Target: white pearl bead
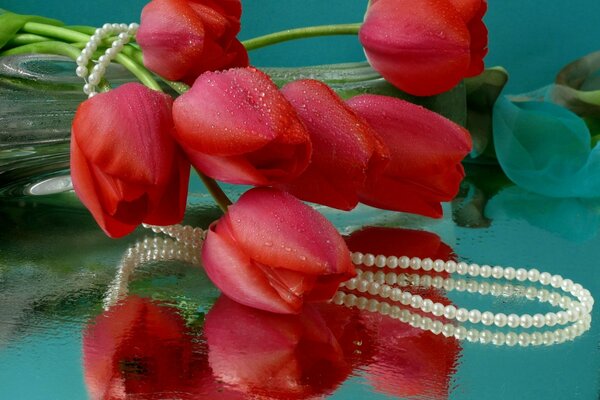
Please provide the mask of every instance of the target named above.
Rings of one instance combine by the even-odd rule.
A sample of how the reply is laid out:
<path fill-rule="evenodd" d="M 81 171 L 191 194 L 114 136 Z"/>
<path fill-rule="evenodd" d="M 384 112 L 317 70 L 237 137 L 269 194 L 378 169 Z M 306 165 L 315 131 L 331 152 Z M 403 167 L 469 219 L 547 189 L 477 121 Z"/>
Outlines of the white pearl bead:
<path fill-rule="evenodd" d="M 397 276 L 395 273 L 391 272 L 385 275 L 385 283 L 387 283 L 389 285 L 394 285 L 397 281 Z"/>
<path fill-rule="evenodd" d="M 459 275 L 465 275 L 468 273 L 469 265 L 463 262 L 460 262 L 457 264 L 456 271 Z"/>
<path fill-rule="evenodd" d="M 532 269 L 528 271 L 528 277 L 529 281 L 534 282 L 534 283 L 538 281 L 540 276 L 540 272 L 536 269 Z"/>
<path fill-rule="evenodd" d="M 382 271 L 377 271 L 374 275 L 373 280 L 378 283 L 380 284 L 384 284 L 385 282 L 385 273 Z"/>
<path fill-rule="evenodd" d="M 423 304 L 423 300 L 421 296 L 419 295 L 414 295 L 411 300 L 410 303 L 411 307 L 416 308 L 421 308 Z"/>
<path fill-rule="evenodd" d="M 433 315 L 438 317 L 443 315 L 445 310 L 445 306 L 443 304 L 439 303 L 435 303 L 433 304 L 432 313 Z"/>
<path fill-rule="evenodd" d="M 554 313 L 550 312 L 545 315 L 545 321 L 547 326 L 551 327 L 557 324 L 557 315 Z"/>
<path fill-rule="evenodd" d="M 398 288 L 393 288 L 390 295 L 390 299 L 391 299 L 394 301 L 398 301 L 401 299 L 402 291 Z"/>
<path fill-rule="evenodd" d="M 89 94 L 93 92 L 93 86 L 89 84 L 84 84 L 83 88 L 83 92 L 86 94 Z"/>
<path fill-rule="evenodd" d="M 355 252 L 351 254 L 352 261 L 355 265 L 359 265 L 362 264 L 363 256 L 363 254 L 359 252 Z"/>
<path fill-rule="evenodd" d="M 547 272 L 542 272 L 541 274 L 540 272 L 539 282 L 544 285 L 549 285 L 551 280 L 551 275 Z"/>
<path fill-rule="evenodd" d="M 501 328 L 507 325 L 507 316 L 503 313 L 497 313 L 494 318 L 494 324 L 499 327 Z"/>
<path fill-rule="evenodd" d="M 428 317 L 425 317 L 421 319 L 420 327 L 425 330 L 430 330 L 433 324 L 433 320 L 432 319 Z"/>
<path fill-rule="evenodd" d="M 434 321 L 433 322 L 430 330 L 435 334 L 440 334 L 442 331 L 443 327 L 443 323 L 440 321 L 436 321 L 438 320 Z"/>
<path fill-rule="evenodd" d="M 368 311 L 375 312 L 377 311 L 379 302 L 375 299 L 369 299 L 368 303 L 367 308 Z"/>
<path fill-rule="evenodd" d="M 344 294 L 344 293 L 337 291 L 332 300 L 334 304 L 341 305 L 343 304 L 345 295 Z"/>
<path fill-rule="evenodd" d="M 481 314 L 481 323 L 484 325 L 489 326 L 493 324 L 494 322 L 494 314 L 488 311 L 486 311 Z"/>
<path fill-rule="evenodd" d="M 372 295 L 376 295 L 379 293 L 380 285 L 379 283 L 375 282 L 371 282 L 368 288 L 368 293 Z"/>
<path fill-rule="evenodd" d="M 457 264 L 455 261 L 451 260 L 450 260 L 445 263 L 445 271 L 452 274 L 456 272 Z"/>
<path fill-rule="evenodd" d="M 517 280 L 518 281 L 522 282 L 527 280 L 528 277 L 528 273 L 526 269 L 522 268 L 518 268 L 516 271 L 515 276 Z"/>
<path fill-rule="evenodd" d="M 467 336 L 468 333 L 466 328 L 462 326 L 456 326 L 454 330 L 454 337 L 459 340 L 463 340 L 468 337 Z"/>
<path fill-rule="evenodd" d="M 423 258 L 421 265 L 423 270 L 426 271 L 431 271 L 433 268 L 433 260 L 429 258 L 425 258 L 424 260 Z"/>
<path fill-rule="evenodd" d="M 519 339 L 518 335 L 514 332 L 508 332 L 506 335 L 506 345 L 509 346 L 514 346 L 518 343 Z"/>
<path fill-rule="evenodd" d="M 440 260 L 438 259 L 434 261 L 434 268 L 433 266 L 434 271 L 439 272 L 443 272 L 445 268 L 445 262 L 442 260 Z"/>
<path fill-rule="evenodd" d="M 420 258 L 416 257 L 413 257 L 410 261 L 410 268 L 413 270 L 419 270 L 421 266 L 421 262 Z"/>
<path fill-rule="evenodd" d="M 478 342 L 479 342 L 480 336 L 480 332 L 474 329 L 470 329 L 467 331 L 467 335 L 466 337 L 468 341 L 473 343 Z"/>
<path fill-rule="evenodd" d="M 504 333 L 500 332 L 497 332 L 493 334 L 492 339 L 492 343 L 495 345 L 499 346 L 504 345 L 506 341 L 506 337 Z"/>
<path fill-rule="evenodd" d="M 375 257 L 371 254 L 368 253 L 363 256 L 363 263 L 365 266 L 369 266 L 369 267 L 374 265 Z"/>
<path fill-rule="evenodd" d="M 423 302 L 421 309 L 425 312 L 429 313 L 432 311 L 434 303 L 433 302 L 431 299 L 425 299 Z"/>
<path fill-rule="evenodd" d="M 410 264 L 410 260 L 408 257 L 404 256 L 403 256 L 398 259 L 398 263 L 400 267 L 400 268 L 404 269 L 408 268 Z"/>
<path fill-rule="evenodd" d="M 538 346 L 542 344 L 543 344 L 544 340 L 543 336 L 541 332 L 533 332 L 531 335 L 531 344 L 534 345 Z"/>
<path fill-rule="evenodd" d="M 447 337 L 451 337 L 454 336 L 455 332 L 455 327 L 451 324 L 444 324 L 442 330 L 442 332 L 443 336 Z"/>
<path fill-rule="evenodd" d="M 518 344 L 521 346 L 525 347 L 529 346 L 532 340 L 531 339 L 531 335 L 525 332 L 523 332 L 518 335 Z"/>
<path fill-rule="evenodd" d="M 567 314 L 565 311 L 560 311 L 556 313 L 557 319 L 557 323 L 560 325 L 564 325 L 568 323 L 569 319 L 568 315 Z"/>
<path fill-rule="evenodd" d="M 498 266 L 494 266 L 492 269 L 492 277 L 496 279 L 499 279 L 503 277 L 504 273 L 504 271 L 502 267 Z"/>
<path fill-rule="evenodd" d="M 365 310 L 368 304 L 368 299 L 364 297 L 360 297 L 357 301 L 356 305 L 358 309 L 363 310 Z"/>
<path fill-rule="evenodd" d="M 407 305 L 411 304 L 412 298 L 413 296 L 408 292 L 402 292 L 400 300 L 401 304 L 406 305 Z"/>
<path fill-rule="evenodd" d="M 531 315 L 527 314 L 523 314 L 520 318 L 520 323 L 521 327 L 526 328 L 526 329 L 531 327 L 533 322 Z"/>
<path fill-rule="evenodd" d="M 469 322 L 476 324 L 480 322 L 481 322 L 481 318 L 482 314 L 479 310 L 475 309 L 473 309 L 469 311 Z"/>
<path fill-rule="evenodd" d="M 553 275 L 551 278 L 550 282 L 551 286 L 555 288 L 559 288 L 561 286 L 563 279 L 560 275 Z"/>
<path fill-rule="evenodd" d="M 344 297 L 344 304 L 349 307 L 355 306 L 354 305 L 355 303 L 357 298 L 355 295 L 351 294 L 348 295 Z"/>
<path fill-rule="evenodd" d="M 88 71 L 88 70 L 85 66 L 81 66 L 81 65 L 76 68 L 76 75 L 79 77 L 83 78 L 87 75 Z"/>
<path fill-rule="evenodd" d="M 483 265 L 480 269 L 480 276 L 484 278 L 488 278 L 490 277 L 492 273 L 492 269 L 491 266 L 487 265 Z"/>
<path fill-rule="evenodd" d="M 537 328 L 541 328 L 541 327 L 545 326 L 545 316 L 541 314 L 537 313 L 533 315 L 532 320 L 532 325 Z"/>
<path fill-rule="evenodd" d="M 506 267 L 504 270 L 504 278 L 508 280 L 512 280 L 515 279 L 516 275 L 516 270 L 512 267 Z"/>
<path fill-rule="evenodd" d="M 448 305 L 444 307 L 444 317 L 448 319 L 454 319 L 456 316 L 457 310 L 455 306 L 453 305 Z"/>
<path fill-rule="evenodd" d="M 458 308 L 456 314 L 456 320 L 458 320 L 460 322 L 465 322 L 468 320 L 469 316 L 469 312 L 467 309 L 463 308 Z"/>
<path fill-rule="evenodd" d="M 390 306 L 388 303 L 384 302 L 383 302 L 379 304 L 379 313 L 383 315 L 388 315 L 390 310 Z"/>
<path fill-rule="evenodd" d="M 468 270 L 468 274 L 473 277 L 475 277 L 479 276 L 480 272 L 480 266 L 477 264 L 470 264 Z"/>
<path fill-rule="evenodd" d="M 397 268 L 398 264 L 398 258 L 394 256 L 389 256 L 391 257 L 387 257 L 386 264 L 386 266 L 392 269 L 393 269 Z"/>

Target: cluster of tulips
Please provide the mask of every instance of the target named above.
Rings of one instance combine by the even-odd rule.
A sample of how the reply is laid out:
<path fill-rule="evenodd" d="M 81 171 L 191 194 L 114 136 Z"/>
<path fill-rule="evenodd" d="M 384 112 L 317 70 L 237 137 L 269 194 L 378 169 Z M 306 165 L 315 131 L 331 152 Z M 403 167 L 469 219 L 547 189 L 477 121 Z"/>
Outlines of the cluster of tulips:
<path fill-rule="evenodd" d="M 153 0 L 144 8 L 136 40 L 142 50 L 145 67 L 166 79 L 186 82 L 192 87 L 177 98 L 131 82 L 82 102 L 72 124 L 71 171 L 75 192 L 110 237 L 120 237 L 133 231 L 139 224 L 168 225 L 179 223 L 185 213 L 190 166 L 206 176 L 223 182 L 256 186 L 229 207 L 225 215 L 210 227 L 202 252 L 204 266 L 210 278 L 226 295 L 248 306 L 281 313 L 299 313 L 305 300 L 329 300 L 340 283 L 355 274 L 346 244 L 331 223 L 302 200 L 350 211 L 360 202 L 377 208 L 441 217 L 441 202 L 454 198 L 464 174 L 461 161 L 471 148 L 469 132 L 444 117 L 398 98 L 366 94 L 344 100 L 323 82 L 310 79 L 293 81 L 279 89 L 266 74 L 249 65 L 248 53 L 236 37 L 240 29 L 241 0 Z M 392 84 L 414 95 L 432 95 L 449 89 L 465 77 L 481 73 L 488 37 L 481 19 L 487 7 L 485 0 L 371 0 L 359 36 L 370 64 Z"/>

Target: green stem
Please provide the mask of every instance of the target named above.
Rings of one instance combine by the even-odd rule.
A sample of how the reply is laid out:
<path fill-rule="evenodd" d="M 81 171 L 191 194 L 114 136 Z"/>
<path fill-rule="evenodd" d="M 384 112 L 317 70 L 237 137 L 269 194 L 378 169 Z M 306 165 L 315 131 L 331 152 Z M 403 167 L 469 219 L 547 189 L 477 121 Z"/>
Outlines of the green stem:
<path fill-rule="evenodd" d="M 12 47 L 16 47 L 28 44 L 40 42 L 45 41 L 51 41 L 52 39 L 43 36 L 32 34 L 17 34 L 11 39 L 6 43 L 6 47 L 10 48 Z"/>
<path fill-rule="evenodd" d="M 86 42 L 90 39 L 89 35 L 66 28 L 35 22 L 28 22 L 22 27 L 21 31 L 27 33 L 36 34 L 42 36 L 50 37 L 68 42 Z"/>
<path fill-rule="evenodd" d="M 220 187 L 214 179 L 210 178 L 205 175 L 200 171 L 196 169 L 196 171 L 205 186 L 217 204 L 224 213 L 228 210 L 228 206 L 232 204 L 231 200 L 227 196 Z"/>
<path fill-rule="evenodd" d="M 150 88 L 154 90 L 162 91 L 161 87 L 154 78 L 152 74 L 145 68 L 136 62 L 131 58 L 122 53 L 120 53 L 115 57 L 115 61 L 121 64 L 133 74 L 141 83 Z"/>
<path fill-rule="evenodd" d="M 242 42 L 245 48 L 249 51 L 286 41 L 319 36 L 342 35 L 356 35 L 361 27 L 362 23 L 355 23 L 351 24 L 326 25 L 291 29 L 273 33 L 247 40 Z"/>

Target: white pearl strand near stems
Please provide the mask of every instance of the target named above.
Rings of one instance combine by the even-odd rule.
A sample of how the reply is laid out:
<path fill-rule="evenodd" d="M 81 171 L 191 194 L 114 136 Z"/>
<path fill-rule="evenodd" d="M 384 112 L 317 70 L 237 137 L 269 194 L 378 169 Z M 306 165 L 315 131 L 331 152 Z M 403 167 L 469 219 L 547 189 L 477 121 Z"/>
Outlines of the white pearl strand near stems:
<path fill-rule="evenodd" d="M 380 270 L 376 272 L 357 269 L 357 276 L 341 284 L 333 299 L 332 303 L 379 313 L 409 324 L 414 327 L 462 340 L 483 344 L 533 346 L 558 344 L 578 337 L 590 328 L 592 308 L 594 301 L 589 291 L 571 280 L 534 269 L 530 269 L 471 264 L 461 262 L 426 259 L 366 254 L 355 252 L 350 257 L 356 266 L 376 267 Z M 548 303 L 563 310 L 556 312 L 517 315 L 513 314 L 495 313 L 446 305 L 399 288 L 408 286 L 461 291 L 497 296 L 519 296 Z M 179 225 L 162 227 L 143 224 L 145 228 L 170 236 L 178 241 L 192 244 L 194 249 L 199 250 L 207 233 L 201 229 Z M 482 282 L 472 279 L 457 279 L 406 273 L 395 273 L 396 270 L 433 272 L 454 274 L 475 278 L 514 281 L 552 287 L 555 291 L 528 286 Z M 463 323 L 501 328 L 509 327 L 520 331 L 496 332 L 465 327 Z M 543 331 L 527 331 L 534 328 L 552 327 L 559 324 L 559 329 Z M 459 323 L 443 323 L 440 318 Z M 368 292 L 369 297 L 359 295 Z M 415 314 L 410 309 L 419 310 Z M 431 314 L 432 318 L 421 314 Z"/>
<path fill-rule="evenodd" d="M 84 93 L 91 97 L 97 94 L 96 89 L 108 67 L 111 62 L 119 53 L 123 48 L 135 35 L 139 27 L 138 23 L 124 24 L 119 24 L 115 23 L 111 24 L 107 23 L 100 28 L 96 29 L 94 33 L 76 60 L 77 67 L 76 72 L 77 76 L 83 78 L 86 82 L 83 87 Z M 92 60 L 92 57 L 105 38 L 117 37 L 112 42 L 110 47 L 105 50 L 105 53 L 96 60 Z M 95 62 L 96 64 L 88 75 L 88 65 L 91 60 Z"/>

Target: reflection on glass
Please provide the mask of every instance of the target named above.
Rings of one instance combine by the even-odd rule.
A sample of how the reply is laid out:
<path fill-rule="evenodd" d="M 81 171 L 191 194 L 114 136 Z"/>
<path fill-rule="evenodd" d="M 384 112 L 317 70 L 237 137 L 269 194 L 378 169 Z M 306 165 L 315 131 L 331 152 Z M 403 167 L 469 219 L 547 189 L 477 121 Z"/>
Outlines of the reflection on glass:
<path fill-rule="evenodd" d="M 600 228 L 600 198 L 560 198 L 548 197 L 529 192 L 517 186 L 512 186 L 501 191 L 489 201 L 485 209 L 485 216 L 492 219 L 507 217 L 525 220 L 531 224 L 540 228 L 554 233 L 568 240 L 576 242 L 583 242 L 594 238 Z"/>

